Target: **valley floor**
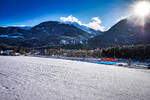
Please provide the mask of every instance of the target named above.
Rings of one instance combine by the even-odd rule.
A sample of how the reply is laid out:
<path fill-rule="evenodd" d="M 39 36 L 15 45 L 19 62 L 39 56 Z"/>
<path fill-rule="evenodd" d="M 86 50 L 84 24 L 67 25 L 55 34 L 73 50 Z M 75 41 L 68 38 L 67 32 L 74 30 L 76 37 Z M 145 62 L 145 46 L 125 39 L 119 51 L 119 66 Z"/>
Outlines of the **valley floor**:
<path fill-rule="evenodd" d="M 147 71 L 143 70 L 126 68 L 120 67 L 116 67 L 112 65 L 105 65 L 83 62 L 73 61 L 60 59 L 44 58 L 36 57 L 14 56 L 0 56 L 0 100 L 150 100 L 150 72 L 148 69 Z"/>

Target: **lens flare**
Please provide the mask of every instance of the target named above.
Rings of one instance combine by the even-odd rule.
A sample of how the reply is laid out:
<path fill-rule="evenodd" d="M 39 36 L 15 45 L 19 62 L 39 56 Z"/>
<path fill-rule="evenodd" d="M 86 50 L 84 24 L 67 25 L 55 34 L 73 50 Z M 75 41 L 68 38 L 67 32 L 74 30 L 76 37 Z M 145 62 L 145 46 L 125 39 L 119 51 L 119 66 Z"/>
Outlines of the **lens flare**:
<path fill-rule="evenodd" d="M 146 1 L 142 1 L 137 3 L 134 5 L 134 11 L 135 15 L 139 16 L 140 17 L 145 17 L 149 15 L 150 11 L 150 2 Z"/>

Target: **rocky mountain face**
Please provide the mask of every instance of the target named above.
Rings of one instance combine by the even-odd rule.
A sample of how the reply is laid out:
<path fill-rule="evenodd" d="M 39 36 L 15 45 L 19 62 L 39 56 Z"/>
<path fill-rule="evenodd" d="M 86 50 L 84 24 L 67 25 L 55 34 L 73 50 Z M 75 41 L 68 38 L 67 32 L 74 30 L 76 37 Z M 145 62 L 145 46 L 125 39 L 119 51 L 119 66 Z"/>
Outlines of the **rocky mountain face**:
<path fill-rule="evenodd" d="M 32 28 L 30 31 L 31 32 L 33 36 L 32 39 L 39 39 L 37 40 L 41 42 L 39 43 L 46 42 L 43 44 L 50 45 L 58 45 L 75 44 L 82 44 L 86 42 L 90 37 L 90 35 L 86 32 L 72 25 L 62 23 L 54 21 L 50 21 L 48 22 L 44 22 Z"/>
<path fill-rule="evenodd" d="M 124 19 L 120 21 L 107 31 L 102 34 L 95 37 L 89 40 L 89 45 L 93 47 L 109 47 L 118 45 L 122 46 L 123 45 L 128 45 L 145 44 L 149 44 L 150 42 L 150 23 L 145 23 L 144 25 L 140 25 L 142 24 L 135 22 L 138 20 L 135 18 L 131 19 L 133 20 L 128 19 Z"/>
<path fill-rule="evenodd" d="M 86 32 L 83 30 L 82 30 L 71 24 L 59 23 L 61 22 L 53 21 L 47 21 L 49 22 L 44 22 L 31 28 L 32 29 L 28 28 L 29 29 L 25 28 L 25 29 L 21 27 L 0 27 L 0 44 L 5 44 L 18 46 L 35 47 L 40 46 L 59 45 L 76 44 L 86 44 L 88 39 L 92 37 L 91 33 Z M 93 36 L 95 35 L 94 33 Z"/>

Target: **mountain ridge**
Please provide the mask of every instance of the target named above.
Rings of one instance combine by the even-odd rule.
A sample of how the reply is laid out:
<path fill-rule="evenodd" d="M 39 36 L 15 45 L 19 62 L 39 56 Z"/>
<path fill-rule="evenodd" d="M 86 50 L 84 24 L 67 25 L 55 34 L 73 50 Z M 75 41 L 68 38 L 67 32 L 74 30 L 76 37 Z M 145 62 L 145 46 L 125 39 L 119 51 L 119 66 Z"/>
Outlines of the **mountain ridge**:
<path fill-rule="evenodd" d="M 127 45 L 146 44 L 149 44 L 150 42 L 150 24 L 146 22 L 144 26 L 139 24 L 134 23 L 134 18 L 133 20 L 132 18 L 133 21 L 130 21 L 130 19 L 126 19 L 128 18 L 124 19 L 120 21 L 113 26 L 107 31 L 102 34 L 95 37 L 89 40 L 89 42 L 90 46 L 97 47 L 110 47 L 118 45 L 118 46 Z"/>
<path fill-rule="evenodd" d="M 84 46 L 100 48 L 107 47 L 119 46 L 128 45 L 148 44 L 150 44 L 150 23 L 147 21 L 144 26 L 141 25 L 136 22 L 137 21 L 136 17 L 130 17 L 133 19 L 126 18 L 120 21 L 114 25 L 107 31 L 104 32 L 93 30 L 89 28 L 81 26 L 77 23 L 64 23 L 56 21 L 49 21 L 43 22 L 35 26 L 34 26 L 30 29 L 22 29 L 18 27 L 0 27 L 0 44 L 5 44 L 19 46 L 31 47 L 48 46 L 68 45 L 79 45 L 77 44 Z M 94 32 L 98 32 L 99 33 L 94 33 Z"/>
<path fill-rule="evenodd" d="M 71 24 L 62 23 L 57 21 L 46 21 L 32 27 L 30 28 L 32 29 L 25 29 L 18 27 L 15 26 L 11 27 L 0 27 L 0 43 L 3 43 L 11 45 L 28 46 L 30 47 L 48 45 L 58 45 L 75 44 L 86 44 L 86 42 L 90 37 L 91 39 L 92 35 L 77 27 Z M 23 37 L 22 39 L 18 37 Z"/>

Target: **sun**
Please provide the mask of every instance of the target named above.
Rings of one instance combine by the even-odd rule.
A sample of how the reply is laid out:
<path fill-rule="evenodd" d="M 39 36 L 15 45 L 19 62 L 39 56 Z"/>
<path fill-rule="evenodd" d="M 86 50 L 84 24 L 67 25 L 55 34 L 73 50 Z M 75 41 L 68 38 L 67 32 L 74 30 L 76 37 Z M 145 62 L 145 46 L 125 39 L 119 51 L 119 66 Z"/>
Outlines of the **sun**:
<path fill-rule="evenodd" d="M 135 15 L 141 17 L 145 17 L 149 15 L 150 13 L 150 2 L 146 1 L 141 1 L 139 2 L 138 2 L 135 4 L 133 10 L 134 8 L 134 11 Z"/>

